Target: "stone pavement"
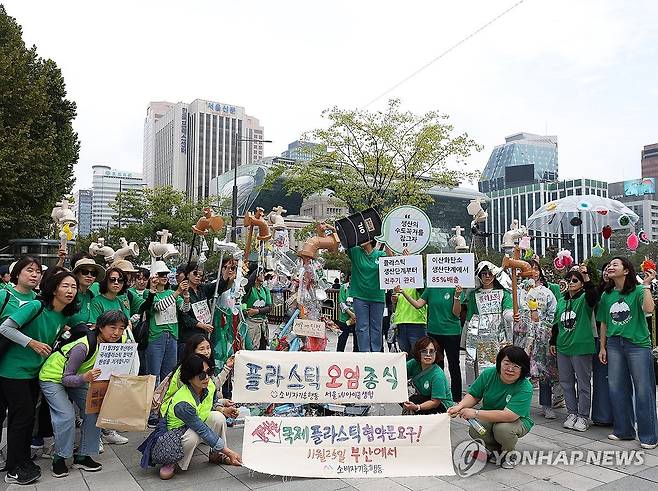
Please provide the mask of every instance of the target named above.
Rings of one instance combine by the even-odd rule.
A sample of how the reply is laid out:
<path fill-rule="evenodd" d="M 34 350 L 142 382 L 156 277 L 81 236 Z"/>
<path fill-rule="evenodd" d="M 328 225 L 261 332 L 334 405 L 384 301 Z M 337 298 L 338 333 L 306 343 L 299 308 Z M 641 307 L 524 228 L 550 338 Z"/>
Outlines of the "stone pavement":
<path fill-rule="evenodd" d="M 480 490 L 516 489 L 521 490 L 628 490 L 658 490 L 658 449 L 644 451 L 644 464 L 638 465 L 606 466 L 582 463 L 572 465 L 520 465 L 514 470 L 501 469 L 490 463 L 479 474 L 465 478 L 454 476 L 375 479 L 323 479 L 285 478 L 256 473 L 245 468 L 209 465 L 207 461 L 207 446 L 201 446 L 188 471 L 177 475 L 169 481 L 160 480 L 156 469 L 142 470 L 139 466 L 141 454 L 136 450 L 146 434 L 125 434 L 131 439 L 127 445 L 117 446 L 105 445 L 105 451 L 98 459 L 104 466 L 101 472 L 88 473 L 73 469 L 67 478 L 57 479 L 50 476 L 50 460 L 38 459 L 44 475 L 34 486 L 8 486 L 0 481 L 0 490 L 7 489 L 65 491 L 92 490 L 102 491 L 158 490 L 261 490 L 265 491 L 298 490 L 330 491 L 344 489 L 365 491 Z M 542 418 L 535 391 L 532 410 L 532 416 L 536 424 L 530 433 L 519 441 L 517 450 L 640 450 L 639 441 L 612 442 L 606 438 L 611 428 L 593 427 L 583 433 L 563 429 L 561 425 L 566 416 L 565 408 L 556 410 L 558 420 L 549 421 Z M 468 437 L 466 423 L 460 420 L 452 420 L 451 436 L 453 448 Z M 228 428 L 229 447 L 242 451 L 242 428 Z M 385 414 L 399 414 L 399 406 L 385 405 Z M 377 414 L 380 409 L 378 405 L 373 413 Z"/>

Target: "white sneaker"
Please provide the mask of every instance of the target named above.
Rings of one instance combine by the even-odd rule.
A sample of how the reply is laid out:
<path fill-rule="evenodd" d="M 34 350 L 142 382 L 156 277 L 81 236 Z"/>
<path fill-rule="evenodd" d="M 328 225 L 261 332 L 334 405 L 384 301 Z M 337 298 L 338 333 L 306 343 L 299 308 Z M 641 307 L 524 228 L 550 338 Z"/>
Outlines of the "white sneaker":
<path fill-rule="evenodd" d="M 576 414 L 569 414 L 564 423 L 563 422 L 563 427 L 567 429 L 573 429 L 578 417 Z"/>
<path fill-rule="evenodd" d="M 102 437 L 99 443 L 99 454 L 105 453 L 104 452 L 104 445 L 102 439 Z"/>
<path fill-rule="evenodd" d="M 589 422 L 587 418 L 584 418 L 579 416 L 576 420 L 572 427 L 575 431 L 584 432 L 589 428 Z"/>
<path fill-rule="evenodd" d="M 641 448 L 650 450 L 651 449 L 655 449 L 657 446 L 658 448 L 658 443 L 651 444 L 641 443 Z"/>
<path fill-rule="evenodd" d="M 128 443 L 129 439 L 117 433 L 116 430 L 110 430 L 106 433 L 102 433 L 102 437 L 108 444 L 121 445 Z"/>
<path fill-rule="evenodd" d="M 514 469 L 518 463 L 518 460 L 515 455 L 511 455 L 509 454 L 508 453 L 501 463 L 501 468 L 506 469 Z"/>
<path fill-rule="evenodd" d="M 557 417 L 555 412 L 552 408 L 548 407 L 545 407 L 544 410 L 544 418 L 547 419 L 556 419 Z"/>

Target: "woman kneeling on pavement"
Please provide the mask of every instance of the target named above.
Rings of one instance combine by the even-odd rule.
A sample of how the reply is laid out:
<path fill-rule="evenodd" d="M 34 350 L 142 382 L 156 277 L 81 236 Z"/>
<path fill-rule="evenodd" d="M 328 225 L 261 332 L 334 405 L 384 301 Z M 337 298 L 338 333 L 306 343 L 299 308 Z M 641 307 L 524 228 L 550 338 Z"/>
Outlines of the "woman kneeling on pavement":
<path fill-rule="evenodd" d="M 161 479 L 170 479 L 174 474 L 177 465 L 181 471 L 187 470 L 195 449 L 203 441 L 210 447 L 209 462 L 216 464 L 242 465 L 240 454 L 227 447 L 225 441 L 219 435 L 224 417 L 218 412 L 212 410 L 215 400 L 216 388 L 211 379 L 212 369 L 208 358 L 193 353 L 180 366 L 180 379 L 184 384 L 174 395 L 168 405 L 166 412 L 166 426 L 167 432 L 156 441 L 151 452 L 151 456 L 164 463 L 159 472 Z M 174 461 L 164 461 L 168 457 Z"/>
<path fill-rule="evenodd" d="M 530 360 L 524 349 L 509 344 L 501 349 L 496 358 L 496 367 L 485 369 L 469 388 L 468 392 L 460 403 L 448 409 L 449 414 L 468 420 L 475 419 L 484 430 L 484 435 L 472 428 L 477 424 L 472 424 L 468 434 L 474 439 L 482 439 L 493 464 L 500 462 L 501 467 L 511 470 L 517 463 L 513 458 L 514 454 L 507 455 L 514 449 L 519 438 L 528 433 L 534 424 L 530 416 L 530 406 L 534 388 L 528 378 L 530 370 Z M 480 409 L 473 409 L 479 401 L 483 402 Z"/>
<path fill-rule="evenodd" d="M 75 432 L 75 408 L 71 400 L 78 406 L 82 419 L 80 445 L 72 466 L 86 471 L 93 472 L 101 470 L 103 466 L 90 457 L 99 453 L 100 437 L 101 429 L 96 427 L 97 414 L 85 414 L 86 398 L 89 383 L 99 377 L 101 370 L 92 368 L 95 364 L 99 343 L 118 343 L 126 341 L 124 333 L 129 320 L 121 310 L 110 310 L 100 315 L 96 320 L 96 328 L 80 338 L 63 346 L 48 357 L 39 374 L 41 389 L 48 402 L 54 431 L 55 451 L 53 455 L 52 474 L 55 478 L 66 477 L 69 472 L 65 459 L 73 456 Z M 95 345 L 90 353 L 90 346 Z"/>

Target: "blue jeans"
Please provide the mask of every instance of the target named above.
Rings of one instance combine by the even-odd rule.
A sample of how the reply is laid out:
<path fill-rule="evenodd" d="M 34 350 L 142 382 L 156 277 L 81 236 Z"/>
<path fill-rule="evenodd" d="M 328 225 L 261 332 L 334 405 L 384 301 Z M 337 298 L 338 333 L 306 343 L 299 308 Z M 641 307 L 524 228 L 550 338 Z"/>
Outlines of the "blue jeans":
<path fill-rule="evenodd" d="M 635 391 L 635 416 L 637 424 L 637 435 L 641 443 L 654 444 L 658 441 L 656 405 L 656 384 L 652 358 L 651 348 L 638 346 L 626 339 L 619 336 L 608 337 L 607 344 L 608 374 L 610 399 L 616 402 L 612 405 L 613 421 L 613 434 L 621 438 L 635 438 L 635 432 L 633 426 L 633 387 Z"/>
<path fill-rule="evenodd" d="M 355 298 L 353 302 L 353 309 L 356 316 L 356 330 L 359 348 L 359 352 L 381 352 L 383 343 L 382 332 L 382 325 L 383 313 L 385 305 L 384 302 L 373 302 Z"/>
<path fill-rule="evenodd" d="M 592 403 L 591 418 L 594 423 L 604 425 L 609 425 L 613 423 L 612 408 L 609 392 L 608 377 L 608 366 L 601 363 L 598 357 L 598 353 L 600 349 L 600 342 L 598 338 L 595 338 L 596 348 L 596 352 L 593 356 L 592 365 L 593 365 L 592 380 Z"/>
<path fill-rule="evenodd" d="M 146 351 L 149 374 L 156 376 L 156 386 L 170 373 L 175 369 L 177 362 L 177 340 L 170 332 L 164 332 L 157 338 L 149 343 Z"/>
<path fill-rule="evenodd" d="M 399 323 L 401 324 L 397 324 L 398 330 L 398 343 L 400 350 L 407 353 L 407 359 L 412 358 L 412 350 L 416 343 L 421 337 L 426 336 L 426 326 L 423 324 Z"/>
<path fill-rule="evenodd" d="M 54 448 L 57 455 L 64 458 L 69 458 L 73 455 L 75 434 L 75 409 L 71 400 L 78 406 L 83 421 L 81 431 L 80 443 L 78 454 L 82 456 L 98 455 L 101 429 L 96 427 L 97 414 L 85 414 L 86 398 L 88 388 L 87 384 L 80 387 L 66 387 L 59 383 L 40 381 L 41 390 L 49 405 L 54 435 Z"/>
<path fill-rule="evenodd" d="M 546 407 L 551 408 L 552 406 L 552 382 L 549 380 L 543 380 L 539 379 L 539 402 L 542 407 Z"/>

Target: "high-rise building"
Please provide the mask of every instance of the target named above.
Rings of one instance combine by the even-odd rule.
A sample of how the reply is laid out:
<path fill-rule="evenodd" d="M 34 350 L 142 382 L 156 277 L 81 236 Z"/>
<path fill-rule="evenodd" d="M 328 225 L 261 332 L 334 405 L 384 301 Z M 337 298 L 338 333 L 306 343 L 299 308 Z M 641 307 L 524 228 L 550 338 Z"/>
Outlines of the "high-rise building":
<path fill-rule="evenodd" d="M 257 119 L 246 114 L 244 107 L 197 99 L 190 103 L 151 102 L 148 107 L 144 127 L 144 149 L 143 164 L 146 183 L 149 187 L 168 185 L 185 192 L 193 200 L 208 197 L 210 180 L 232 169 L 237 161 L 237 166 L 251 163 L 263 157 L 263 134 L 263 128 Z M 235 142 L 236 138 L 257 141 Z"/>
<path fill-rule="evenodd" d="M 91 230 L 94 231 L 111 226 L 119 224 L 122 219 L 119 211 L 115 211 L 110 205 L 115 201 L 116 195 L 120 192 L 125 192 L 131 189 L 141 191 L 145 185 L 141 174 L 120 170 L 113 170 L 111 167 L 103 165 L 92 165 L 93 172 L 92 183 L 92 209 Z M 116 220 L 113 216 L 117 215 Z"/>
<path fill-rule="evenodd" d="M 316 143 L 297 140 L 289 144 L 288 149 L 281 153 L 281 157 L 292 159 L 298 161 L 307 161 L 311 160 L 315 151 L 321 151 L 326 150 L 326 146 Z"/>
<path fill-rule="evenodd" d="M 74 201 L 73 212 L 78 222 L 77 227 L 77 235 L 82 236 L 88 236 L 91 232 L 92 228 L 92 205 L 93 193 L 92 189 L 80 189 L 74 195 Z"/>
<path fill-rule="evenodd" d="M 505 143 L 494 148 L 481 176 L 479 188 L 483 193 L 529 184 L 541 182 L 553 182 L 558 180 L 558 159 L 557 136 L 543 136 L 522 132 L 505 138 Z"/>
<path fill-rule="evenodd" d="M 658 177 L 658 143 L 657 143 L 644 146 L 641 156 L 641 170 L 642 176 L 653 177 Z"/>
<path fill-rule="evenodd" d="M 647 177 L 640 179 L 635 179 L 612 183 L 608 184 L 608 196 L 623 203 L 639 216 L 640 220 L 636 226 L 637 230 L 643 230 L 648 234 L 651 241 L 658 241 L 658 197 L 656 194 L 656 178 L 652 177 Z"/>

